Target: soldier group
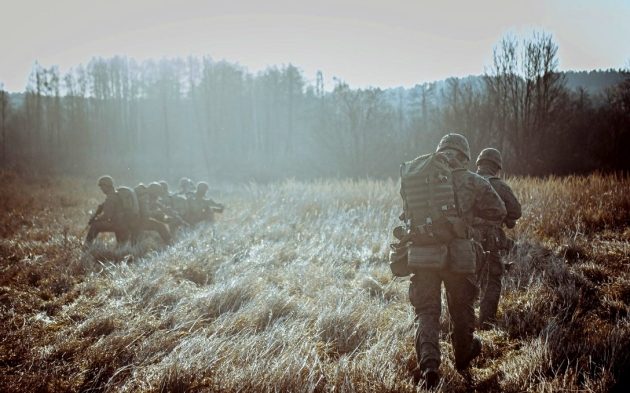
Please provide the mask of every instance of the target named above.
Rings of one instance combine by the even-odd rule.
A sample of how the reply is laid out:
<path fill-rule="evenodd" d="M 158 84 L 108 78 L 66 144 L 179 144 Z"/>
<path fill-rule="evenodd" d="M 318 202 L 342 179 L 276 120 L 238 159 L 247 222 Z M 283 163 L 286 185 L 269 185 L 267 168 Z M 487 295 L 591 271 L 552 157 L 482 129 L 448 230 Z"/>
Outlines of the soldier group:
<path fill-rule="evenodd" d="M 505 268 L 502 259 L 515 245 L 507 237 L 502 227 L 513 228 L 521 215 L 521 206 L 510 187 L 498 177 L 502 165 L 501 152 L 492 148 L 483 149 L 476 161 L 477 173 L 465 169 L 471 158 L 468 140 L 460 134 L 447 134 L 440 140 L 435 153 L 419 157 L 415 160 L 404 164 L 401 170 L 401 193 L 404 213 L 400 216 L 406 226 L 396 228 L 394 234 L 400 241 L 393 245 L 389 263 L 395 276 L 411 276 L 409 296 L 416 315 L 417 327 L 415 342 L 418 365 L 413 374 L 415 384 L 424 381 L 425 387 L 431 389 L 439 384 L 441 359 L 439 342 L 441 305 L 441 287 L 443 281 L 446 291 L 448 308 L 452 323 L 452 337 L 456 369 L 463 372 L 482 351 L 482 341 L 473 335 L 477 326 L 483 329 L 491 327 L 495 319 L 501 288 L 501 281 Z M 476 321 L 474 306 L 480 290 L 481 292 L 479 317 Z"/>
<path fill-rule="evenodd" d="M 171 245 L 174 234 L 182 228 L 194 226 L 202 222 L 210 222 L 214 221 L 216 213 L 222 213 L 225 206 L 206 197 L 209 187 L 206 182 L 200 182 L 196 185 L 188 178 L 181 178 L 180 183 L 180 189 L 174 193 L 169 192 L 168 182 L 163 181 L 155 182 L 145 185 L 141 183 L 133 188 L 121 186 L 116 188 L 112 177 L 106 175 L 99 178 L 97 183 L 106 198 L 89 220 L 89 228 L 85 241 L 86 246 L 91 245 L 99 233 L 108 232 L 114 233 L 118 243 L 130 242 L 133 246 L 138 242 L 143 232 L 150 231 L 158 233 L 164 245 Z"/>
<path fill-rule="evenodd" d="M 502 164 L 501 152 L 492 148 L 483 149 L 476 161 L 477 173 L 466 169 L 471 159 L 469 144 L 463 135 L 452 133 L 444 136 L 433 153 L 419 157 L 401 166 L 401 190 L 404 226 L 397 227 L 393 234 L 400 241 L 392 246 L 390 265 L 395 276 L 411 276 L 409 297 L 416 314 L 417 326 L 415 343 L 418 365 L 413 374 L 415 383 L 423 381 L 428 389 L 439 385 L 441 357 L 439 344 L 442 282 L 445 286 L 449 312 L 452 322 L 452 337 L 456 368 L 463 372 L 482 351 L 482 341 L 474 335 L 475 328 L 488 328 L 494 324 L 501 290 L 501 280 L 505 270 L 503 258 L 514 246 L 502 228 L 513 228 L 521 215 L 521 206 L 510 187 L 498 177 Z M 100 232 L 114 232 L 118 242 L 130 241 L 134 244 L 143 231 L 157 231 L 165 244 L 171 244 L 173 233 L 179 228 L 213 220 L 215 212 L 223 212 L 223 206 L 205 197 L 208 190 L 208 183 L 200 182 L 196 186 L 187 178 L 181 179 L 179 192 L 170 194 L 167 182 L 155 182 L 147 186 L 140 184 L 133 189 L 122 187 L 115 188 L 113 178 L 103 175 L 97 183 L 107 197 L 91 219 L 86 243 L 90 244 Z M 475 303 L 481 290 L 479 318 L 475 317 Z"/>

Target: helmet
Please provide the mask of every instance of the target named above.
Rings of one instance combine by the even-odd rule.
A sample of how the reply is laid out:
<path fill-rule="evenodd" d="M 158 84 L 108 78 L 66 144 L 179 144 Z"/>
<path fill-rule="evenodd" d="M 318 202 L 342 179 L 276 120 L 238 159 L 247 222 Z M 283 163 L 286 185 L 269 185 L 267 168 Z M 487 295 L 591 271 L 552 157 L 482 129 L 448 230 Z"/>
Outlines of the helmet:
<path fill-rule="evenodd" d="M 154 196 L 158 196 L 161 195 L 162 191 L 162 188 L 159 183 L 155 182 L 153 182 L 149 184 L 147 188 L 148 193 Z"/>
<path fill-rule="evenodd" d="M 204 193 L 208 191 L 209 187 L 208 183 L 202 181 L 197 184 L 197 192 L 202 192 Z"/>
<path fill-rule="evenodd" d="M 463 135 L 455 133 L 450 133 L 443 136 L 438 145 L 436 152 L 439 152 L 445 149 L 451 148 L 460 152 L 466 156 L 469 161 L 470 159 L 470 150 L 469 145 L 467 139 Z"/>
<path fill-rule="evenodd" d="M 481 151 L 476 161 L 476 165 L 479 165 L 481 161 L 485 160 L 493 163 L 497 165 L 500 170 L 502 167 L 502 157 L 500 151 L 494 148 L 486 148 Z"/>
<path fill-rule="evenodd" d="M 159 183 L 162 189 L 164 194 L 168 194 L 169 192 L 169 187 L 167 182 L 163 180 L 162 179 Z"/>
<path fill-rule="evenodd" d="M 144 184 L 140 183 L 135 187 L 134 188 L 135 193 L 138 195 L 142 195 L 146 193 L 147 192 L 147 188 Z"/>
<path fill-rule="evenodd" d="M 186 177 L 182 177 L 179 182 L 179 186 L 182 188 L 187 187 L 192 181 L 191 179 Z"/>
<path fill-rule="evenodd" d="M 114 182 L 112 177 L 107 175 L 103 175 L 105 176 L 101 176 L 98 180 L 98 186 L 101 186 L 114 187 Z"/>

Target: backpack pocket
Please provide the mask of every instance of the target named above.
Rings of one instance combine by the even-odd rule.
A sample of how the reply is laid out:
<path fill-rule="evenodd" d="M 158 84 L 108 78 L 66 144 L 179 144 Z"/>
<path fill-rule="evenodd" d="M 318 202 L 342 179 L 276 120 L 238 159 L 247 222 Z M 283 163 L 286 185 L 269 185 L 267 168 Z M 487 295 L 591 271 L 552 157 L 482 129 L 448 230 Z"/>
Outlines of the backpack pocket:
<path fill-rule="evenodd" d="M 461 239 L 455 238 L 448 246 L 449 271 L 456 273 L 474 274 L 476 271 L 476 265 L 477 253 L 473 241 L 469 239 Z"/>
<path fill-rule="evenodd" d="M 408 266 L 413 270 L 439 270 L 445 268 L 447 263 L 448 249 L 446 245 L 442 244 L 438 244 L 434 245 L 411 245 L 408 250 L 407 257 Z"/>

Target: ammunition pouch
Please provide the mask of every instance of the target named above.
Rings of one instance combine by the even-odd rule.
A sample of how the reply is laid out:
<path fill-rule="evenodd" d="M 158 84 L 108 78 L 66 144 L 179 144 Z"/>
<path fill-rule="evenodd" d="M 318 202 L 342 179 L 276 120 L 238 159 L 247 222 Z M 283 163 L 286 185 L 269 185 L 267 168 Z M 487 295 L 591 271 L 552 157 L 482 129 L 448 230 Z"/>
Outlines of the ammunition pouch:
<path fill-rule="evenodd" d="M 448 244 L 455 239 L 467 239 L 472 237 L 472 228 L 466 224 L 465 221 L 458 217 L 451 217 L 443 216 L 430 223 L 412 226 L 411 239 L 415 245 L 427 245 Z"/>
<path fill-rule="evenodd" d="M 425 245 L 420 246 L 414 244 L 409 246 L 407 256 L 408 262 L 408 266 L 412 271 L 433 270 L 442 270 L 447 266 L 448 256 L 448 248 L 445 244 Z"/>
<path fill-rule="evenodd" d="M 449 270 L 454 273 L 475 274 L 476 272 L 477 257 L 478 251 L 473 240 L 469 239 L 454 239 L 448 246 L 448 254 Z"/>

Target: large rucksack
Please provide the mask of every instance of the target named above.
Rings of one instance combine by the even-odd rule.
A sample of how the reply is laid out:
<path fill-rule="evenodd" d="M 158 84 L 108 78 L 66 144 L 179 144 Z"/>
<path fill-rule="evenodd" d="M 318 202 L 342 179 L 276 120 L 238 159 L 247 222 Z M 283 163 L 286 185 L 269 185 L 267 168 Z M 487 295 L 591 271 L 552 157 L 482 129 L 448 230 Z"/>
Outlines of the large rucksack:
<path fill-rule="evenodd" d="M 464 239 L 468 237 L 466 225 L 460 217 L 453 182 L 453 174 L 446 156 L 441 153 L 431 153 L 417 158 L 401 165 L 401 187 L 400 192 L 403 202 L 403 218 L 405 222 L 406 234 L 399 244 L 394 247 L 392 264 L 398 264 L 396 270 L 401 271 L 400 266 L 404 261 L 411 270 L 434 269 L 442 269 L 447 266 L 449 257 L 454 241 L 458 238 Z M 406 258 L 399 257 L 406 248 Z M 394 272 L 394 266 L 390 266 L 395 275 L 401 275 Z"/>
<path fill-rule="evenodd" d="M 438 153 L 431 153 L 417 158 L 401 165 L 401 186 L 400 193 L 403 201 L 404 219 L 407 226 L 415 235 L 415 242 L 432 244 L 447 243 L 454 237 L 451 228 L 454 218 L 459 217 L 453 183 L 452 172 L 445 155 Z"/>
<path fill-rule="evenodd" d="M 138 200 L 135 191 L 131 188 L 122 186 L 117 189 L 117 193 L 121 201 L 122 211 L 122 216 L 125 221 L 129 222 L 132 220 L 137 220 L 140 215 L 140 210 Z"/>

